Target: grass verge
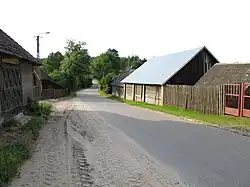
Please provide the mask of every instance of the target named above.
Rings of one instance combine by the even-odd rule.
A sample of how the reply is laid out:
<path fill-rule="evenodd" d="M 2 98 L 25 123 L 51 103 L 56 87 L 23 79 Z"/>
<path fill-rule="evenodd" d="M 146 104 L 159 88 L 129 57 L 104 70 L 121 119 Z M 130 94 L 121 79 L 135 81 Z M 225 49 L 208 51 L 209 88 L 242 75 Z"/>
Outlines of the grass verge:
<path fill-rule="evenodd" d="M 199 112 L 190 110 L 187 110 L 180 108 L 172 106 L 161 106 L 150 104 L 144 102 L 140 102 L 128 100 L 125 100 L 121 98 L 107 94 L 100 90 L 99 89 L 99 94 L 107 97 L 107 98 L 115 100 L 135 106 L 136 106 L 153 110 L 163 112 L 177 116 L 187 118 L 195 121 L 204 122 L 210 124 L 218 125 L 218 126 L 239 130 L 245 132 L 250 133 L 250 122 L 249 118 L 243 117 L 237 117 L 225 115 L 220 116 L 214 115 L 203 114 Z"/>
<path fill-rule="evenodd" d="M 26 125 L 21 125 L 17 123 L 12 122 L 12 123 L 8 125 L 8 130 L 10 133 L 14 133 L 18 135 L 14 137 L 13 137 L 6 142 L 5 144 L 0 146 L 0 186 L 3 187 L 8 185 L 13 177 L 15 177 L 19 169 L 24 162 L 29 158 L 31 154 L 32 144 L 33 141 L 36 140 L 39 135 L 39 131 L 41 130 L 43 122 L 43 119 L 40 117 L 32 117 L 27 123 Z"/>

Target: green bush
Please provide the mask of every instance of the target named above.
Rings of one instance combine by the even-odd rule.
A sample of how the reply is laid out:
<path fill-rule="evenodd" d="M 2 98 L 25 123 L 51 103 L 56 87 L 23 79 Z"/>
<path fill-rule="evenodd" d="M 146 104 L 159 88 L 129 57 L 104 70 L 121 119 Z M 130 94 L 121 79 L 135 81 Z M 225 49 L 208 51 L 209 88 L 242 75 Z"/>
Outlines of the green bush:
<path fill-rule="evenodd" d="M 19 168 L 24 161 L 29 158 L 30 153 L 29 152 L 24 143 L 21 142 L 23 141 L 17 141 L 12 143 L 11 143 L 2 147 L 0 147 L 0 186 L 4 186 L 5 185 L 15 176 L 18 171 Z"/>
<path fill-rule="evenodd" d="M 44 118 L 47 119 L 52 111 L 52 104 L 47 102 L 39 102 L 36 100 L 34 100 L 28 99 L 28 106 L 27 106 L 30 113 L 36 116 L 39 116 Z"/>
<path fill-rule="evenodd" d="M 99 83 L 100 85 L 100 89 L 106 93 L 110 93 L 109 92 L 111 88 L 110 87 L 110 83 L 112 79 L 115 75 L 114 73 L 110 73 L 106 75 L 107 76 L 102 77 Z"/>
<path fill-rule="evenodd" d="M 25 133 L 26 132 L 30 131 L 31 130 L 33 137 L 33 139 L 36 139 L 37 138 L 42 127 L 42 122 L 43 122 L 42 118 L 37 117 L 33 117 L 32 119 L 31 117 L 31 121 L 30 119 L 25 126 L 22 126 L 21 131 Z"/>
<path fill-rule="evenodd" d="M 0 185 L 1 187 L 8 184 L 10 181 L 17 173 L 22 164 L 29 158 L 30 154 L 29 146 L 27 144 L 27 140 L 25 140 L 27 137 L 32 136 L 30 140 L 35 140 L 38 136 L 42 126 L 43 119 L 40 117 L 32 117 L 32 119 L 28 121 L 27 125 L 21 126 L 18 130 L 18 135 L 19 136 L 14 139 L 8 141 L 8 143 L 0 147 Z M 28 133 L 31 131 L 33 133 Z M 28 142 L 31 143 L 33 142 Z"/>

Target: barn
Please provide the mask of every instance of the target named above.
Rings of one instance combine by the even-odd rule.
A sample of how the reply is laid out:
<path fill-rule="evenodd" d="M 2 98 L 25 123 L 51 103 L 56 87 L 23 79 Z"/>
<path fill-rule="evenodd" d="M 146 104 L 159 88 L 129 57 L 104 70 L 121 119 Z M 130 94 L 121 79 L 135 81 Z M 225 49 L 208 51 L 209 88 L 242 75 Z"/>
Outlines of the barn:
<path fill-rule="evenodd" d="M 244 82 L 250 82 L 250 63 L 221 63 L 215 65 L 205 74 L 201 78 L 196 84 L 198 86 L 218 85 L 229 84 L 236 84 Z"/>
<path fill-rule="evenodd" d="M 66 95 L 67 93 L 67 89 L 63 86 L 60 84 L 56 82 L 46 73 L 39 67 L 36 67 L 33 72 L 34 82 L 35 87 L 39 89 L 36 90 L 36 94 L 37 98 L 42 99 L 53 99 L 62 97 Z"/>
<path fill-rule="evenodd" d="M 22 107 L 26 105 L 28 101 L 28 97 L 33 98 L 33 79 L 32 72 L 34 66 L 39 66 L 40 64 L 34 57 L 2 30 L 0 28 L 0 115 L 4 116 L 5 114 L 10 113 L 16 111 L 21 111 Z"/>
<path fill-rule="evenodd" d="M 133 100 L 145 102 L 159 105 L 163 105 L 164 101 L 163 97 L 164 93 L 164 85 L 168 84 L 177 85 L 195 85 L 199 79 L 215 65 L 219 62 L 209 50 L 205 47 L 194 48 L 196 49 L 187 50 L 153 58 L 149 60 L 120 82 L 124 83 L 124 98 L 129 100 Z"/>
<path fill-rule="evenodd" d="M 112 93 L 112 95 L 120 97 L 122 97 L 124 93 L 123 91 L 124 85 L 124 84 L 120 82 L 134 71 L 134 69 L 129 69 L 122 73 L 117 76 L 113 77 L 113 78 L 110 85 L 111 85 Z"/>

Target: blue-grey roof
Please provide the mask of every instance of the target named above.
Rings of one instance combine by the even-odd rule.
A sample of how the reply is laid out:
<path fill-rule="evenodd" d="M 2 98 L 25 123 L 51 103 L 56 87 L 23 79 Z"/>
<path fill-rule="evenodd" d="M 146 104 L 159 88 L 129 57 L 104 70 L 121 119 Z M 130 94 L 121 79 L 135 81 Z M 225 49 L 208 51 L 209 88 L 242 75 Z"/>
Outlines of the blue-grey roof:
<path fill-rule="evenodd" d="M 204 47 L 200 47 L 195 49 L 174 53 L 168 55 L 162 56 L 161 56 L 150 59 L 147 61 L 132 73 L 120 82 L 125 83 L 146 84 L 151 84 L 162 85 L 166 83 L 171 77 L 183 67 L 199 53 Z"/>

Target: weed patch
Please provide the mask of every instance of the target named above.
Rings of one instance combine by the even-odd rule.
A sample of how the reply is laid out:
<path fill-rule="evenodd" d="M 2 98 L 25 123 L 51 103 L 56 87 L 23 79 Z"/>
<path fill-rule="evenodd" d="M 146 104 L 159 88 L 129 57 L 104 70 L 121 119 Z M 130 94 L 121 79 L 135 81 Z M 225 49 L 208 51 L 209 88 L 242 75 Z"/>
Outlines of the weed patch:
<path fill-rule="evenodd" d="M 28 121 L 26 125 L 21 126 L 11 121 L 4 125 L 8 126 L 4 128 L 11 129 L 16 136 L 14 136 L 10 139 L 3 145 L 0 146 L 0 186 L 6 186 L 17 173 L 22 164 L 30 157 L 31 151 L 30 153 L 31 147 L 28 145 L 32 145 L 33 140 L 36 140 L 42 127 L 43 119 L 40 117 L 33 117 Z M 31 141 L 32 142 L 27 142 L 27 141 Z"/>

